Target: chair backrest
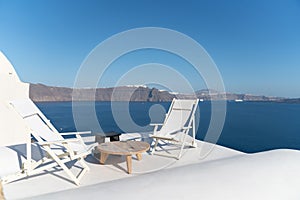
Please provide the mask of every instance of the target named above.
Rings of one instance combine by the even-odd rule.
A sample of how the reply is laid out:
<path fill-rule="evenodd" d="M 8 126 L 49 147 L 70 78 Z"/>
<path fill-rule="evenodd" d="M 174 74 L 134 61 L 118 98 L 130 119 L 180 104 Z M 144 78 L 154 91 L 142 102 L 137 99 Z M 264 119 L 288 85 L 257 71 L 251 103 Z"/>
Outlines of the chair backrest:
<path fill-rule="evenodd" d="M 187 100 L 173 99 L 163 125 L 159 132 L 162 132 L 168 134 L 174 133 L 180 130 L 184 127 L 187 126 L 191 126 L 192 121 L 192 117 L 193 117 L 197 108 L 198 103 L 198 99 L 194 100 Z"/>
<path fill-rule="evenodd" d="M 32 99 L 25 99 L 27 100 L 23 100 L 11 101 L 10 103 L 23 118 L 31 130 L 32 132 L 31 134 L 39 141 L 45 140 L 46 141 L 51 141 L 62 140 L 64 139 L 50 122 L 44 115 L 31 100 Z"/>

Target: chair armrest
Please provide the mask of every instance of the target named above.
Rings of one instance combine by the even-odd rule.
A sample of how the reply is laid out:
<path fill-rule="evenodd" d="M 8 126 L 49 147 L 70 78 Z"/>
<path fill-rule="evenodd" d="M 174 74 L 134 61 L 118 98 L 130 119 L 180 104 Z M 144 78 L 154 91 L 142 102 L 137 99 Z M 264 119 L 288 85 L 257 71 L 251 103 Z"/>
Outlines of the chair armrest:
<path fill-rule="evenodd" d="M 192 126 L 187 126 L 189 127 L 183 127 L 182 129 L 184 130 L 192 128 Z"/>
<path fill-rule="evenodd" d="M 44 145 L 58 144 L 62 144 L 70 142 L 77 142 L 81 140 L 77 138 L 71 138 L 69 139 L 60 140 L 52 141 L 38 142 L 36 143 L 41 145 L 43 146 Z"/>
<path fill-rule="evenodd" d="M 81 132 L 69 132 L 61 133 L 59 134 L 63 136 L 72 135 L 80 135 L 87 134 L 91 134 L 91 131 L 85 131 Z"/>
<path fill-rule="evenodd" d="M 164 124 L 162 123 L 151 123 L 148 125 L 153 126 L 162 126 Z"/>
<path fill-rule="evenodd" d="M 164 125 L 161 123 L 151 123 L 150 126 L 154 126 L 154 131 L 153 129 L 154 135 L 158 129 L 158 127 Z"/>

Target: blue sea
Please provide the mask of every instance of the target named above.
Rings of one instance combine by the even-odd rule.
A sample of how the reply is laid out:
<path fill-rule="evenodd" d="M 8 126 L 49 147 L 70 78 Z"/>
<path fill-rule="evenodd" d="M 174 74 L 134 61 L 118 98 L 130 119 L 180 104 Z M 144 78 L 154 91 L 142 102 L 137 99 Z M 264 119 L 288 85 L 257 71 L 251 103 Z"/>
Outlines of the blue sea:
<path fill-rule="evenodd" d="M 227 108 L 226 119 L 222 133 L 217 143 L 221 145 L 241 151 L 249 153 L 259 152 L 267 150 L 284 148 L 300 150 L 300 104 L 273 103 L 271 102 L 243 102 L 239 103 L 233 102 L 227 102 Z M 130 102 L 129 106 L 130 116 L 133 121 L 144 130 L 152 131 L 152 127 L 148 126 L 150 122 L 153 122 L 153 117 L 155 122 L 162 122 L 165 113 L 162 111 L 167 111 L 170 105 L 169 102 L 158 103 L 144 102 Z M 37 105 L 60 132 L 76 131 L 72 113 L 72 102 L 48 102 L 46 103 L 37 103 Z M 123 132 L 114 119 L 110 102 L 95 102 L 95 109 L 99 123 L 104 132 Z M 209 125 L 211 113 L 211 107 L 210 102 L 199 102 L 200 118 L 199 127 L 197 131 L 197 139 L 203 140 Z M 121 115 L 127 105 L 125 102 L 116 102 L 117 112 Z M 149 116 L 149 110 L 155 106 L 159 106 L 158 112 Z M 137 127 L 132 127 L 132 130 L 126 131 L 134 132 L 140 130 L 133 130 Z M 83 101 L 82 106 L 85 106 Z"/>

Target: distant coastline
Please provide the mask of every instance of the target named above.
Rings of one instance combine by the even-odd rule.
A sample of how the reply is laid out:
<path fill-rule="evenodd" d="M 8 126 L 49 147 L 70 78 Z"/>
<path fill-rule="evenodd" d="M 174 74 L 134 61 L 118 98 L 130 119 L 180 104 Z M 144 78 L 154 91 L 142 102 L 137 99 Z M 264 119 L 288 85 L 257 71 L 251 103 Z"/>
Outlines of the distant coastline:
<path fill-rule="evenodd" d="M 221 93 L 216 91 L 204 89 L 195 92 L 195 94 L 176 94 L 165 91 L 159 90 L 155 88 L 150 88 L 143 86 L 124 86 L 113 88 L 81 89 L 76 89 L 64 87 L 57 87 L 49 86 L 41 84 L 30 84 L 30 97 L 33 101 L 38 102 L 53 102 L 72 101 L 72 96 L 74 92 L 76 97 L 76 101 L 119 101 L 152 102 L 165 102 L 172 101 L 174 97 L 185 99 L 198 98 L 202 101 L 208 101 L 221 100 L 234 101 L 238 100 L 239 103 L 246 102 L 268 102 L 291 103 L 300 103 L 300 98 L 294 98 L 272 97 L 256 95 L 246 94 L 225 93 Z"/>

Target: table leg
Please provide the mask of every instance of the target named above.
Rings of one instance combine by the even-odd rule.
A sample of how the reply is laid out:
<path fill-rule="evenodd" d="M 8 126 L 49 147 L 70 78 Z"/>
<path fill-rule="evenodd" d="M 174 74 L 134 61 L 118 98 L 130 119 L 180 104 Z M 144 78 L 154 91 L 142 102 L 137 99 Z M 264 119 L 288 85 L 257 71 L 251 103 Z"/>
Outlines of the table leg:
<path fill-rule="evenodd" d="M 136 155 L 137 159 L 139 162 L 142 158 L 142 154 L 140 153 L 139 153 L 137 154 Z"/>
<path fill-rule="evenodd" d="M 104 164 L 108 156 L 108 154 L 106 153 L 101 152 L 100 161 L 101 164 Z"/>
<path fill-rule="evenodd" d="M 127 166 L 127 170 L 130 175 L 132 171 L 132 156 L 131 155 L 127 155 L 126 158 Z"/>

